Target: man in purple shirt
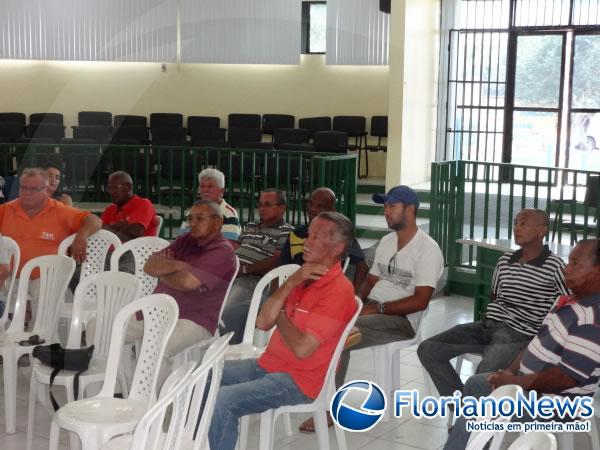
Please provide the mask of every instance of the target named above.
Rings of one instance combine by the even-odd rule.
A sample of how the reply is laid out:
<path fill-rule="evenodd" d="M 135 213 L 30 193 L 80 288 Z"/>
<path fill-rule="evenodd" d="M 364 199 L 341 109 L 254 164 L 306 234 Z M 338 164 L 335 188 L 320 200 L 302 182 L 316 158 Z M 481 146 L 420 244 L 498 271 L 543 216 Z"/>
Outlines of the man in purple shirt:
<path fill-rule="evenodd" d="M 165 356 L 170 358 L 194 343 L 211 338 L 217 327 L 219 313 L 230 281 L 235 272 L 235 254 L 229 242 L 221 233 L 223 218 L 217 203 L 201 200 L 195 203 L 186 219 L 191 231 L 180 236 L 167 248 L 152 255 L 145 264 L 144 271 L 150 275 L 159 278 L 159 282 L 154 292 L 168 294 L 175 298 L 179 307 L 179 318 L 173 333 L 167 345 Z M 143 321 L 131 321 L 127 331 L 127 340 L 136 340 L 142 337 L 143 329 Z"/>

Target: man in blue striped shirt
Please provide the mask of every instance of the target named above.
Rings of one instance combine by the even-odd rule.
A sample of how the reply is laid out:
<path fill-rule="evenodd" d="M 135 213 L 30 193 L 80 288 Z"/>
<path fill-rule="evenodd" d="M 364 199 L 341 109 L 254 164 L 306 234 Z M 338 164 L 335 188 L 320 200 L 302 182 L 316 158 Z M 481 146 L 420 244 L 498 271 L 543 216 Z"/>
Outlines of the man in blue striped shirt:
<path fill-rule="evenodd" d="M 569 255 L 569 262 L 565 270 L 565 280 L 573 295 L 560 297 L 544 320 L 538 333 L 526 348 L 518 355 L 509 368 L 490 374 L 481 374 L 471 377 L 464 386 L 463 395 L 478 397 L 489 395 L 495 388 L 509 384 L 519 385 L 526 391 L 534 390 L 539 394 L 559 394 L 565 396 L 575 396 L 582 395 L 593 396 L 600 378 L 600 240 L 587 240 L 579 242 Z M 465 419 L 461 416 L 452 429 L 444 450 L 464 449 L 470 436 L 465 427 Z"/>

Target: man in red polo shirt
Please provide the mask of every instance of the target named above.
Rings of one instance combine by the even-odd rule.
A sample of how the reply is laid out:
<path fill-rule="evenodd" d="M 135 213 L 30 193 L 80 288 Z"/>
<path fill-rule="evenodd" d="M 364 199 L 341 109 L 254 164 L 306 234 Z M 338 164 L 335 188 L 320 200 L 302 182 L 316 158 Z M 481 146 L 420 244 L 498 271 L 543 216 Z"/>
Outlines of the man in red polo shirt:
<path fill-rule="evenodd" d="M 319 395 L 335 348 L 344 329 L 356 310 L 353 286 L 342 272 L 340 261 L 354 237 L 352 224 L 344 215 L 334 212 L 323 212 L 311 222 L 307 239 L 304 244 L 304 265 L 267 299 L 259 311 L 256 326 L 264 331 L 276 327 L 263 355 L 258 359 L 226 361 L 209 433 L 210 449 L 215 450 L 235 449 L 239 418 L 245 415 L 263 412 L 277 407 L 311 402 Z"/>
<path fill-rule="evenodd" d="M 112 199 L 113 203 L 106 208 L 101 217 L 104 228 L 118 235 L 122 242 L 125 242 L 143 236 L 155 236 L 157 228 L 156 213 L 151 201 L 133 194 L 133 184 L 131 176 L 127 173 L 122 171 L 118 171 L 111 174 L 108 179 L 106 189 Z"/>

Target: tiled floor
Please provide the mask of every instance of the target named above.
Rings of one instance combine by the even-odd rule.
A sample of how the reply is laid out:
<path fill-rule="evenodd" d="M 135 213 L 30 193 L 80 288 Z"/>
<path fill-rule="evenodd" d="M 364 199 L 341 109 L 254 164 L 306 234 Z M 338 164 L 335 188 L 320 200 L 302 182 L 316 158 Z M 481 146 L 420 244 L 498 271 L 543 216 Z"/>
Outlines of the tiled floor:
<path fill-rule="evenodd" d="M 424 420 L 413 418 L 392 419 L 383 421 L 366 433 L 346 433 L 348 448 L 373 450 L 412 449 L 437 450 L 442 447 L 447 437 L 446 421 L 442 419 Z M 434 299 L 431 304 L 429 313 L 423 325 L 423 337 L 427 337 L 454 325 L 472 320 L 472 300 L 464 297 L 453 296 Z M 7 436 L 4 432 L 4 399 L 0 396 L 0 450 L 20 450 L 25 448 L 26 433 L 29 368 L 21 368 L 19 378 L 19 390 L 17 394 L 17 434 Z M 278 450 L 305 450 L 318 448 L 315 435 L 299 433 L 296 428 L 307 417 L 302 415 L 292 416 L 292 436 L 285 436 L 283 422 L 277 423 L 274 448 Z M 402 352 L 400 380 L 403 388 L 425 391 L 423 372 L 415 352 L 416 348 L 412 347 Z M 372 379 L 372 355 L 369 349 L 354 351 L 352 356 L 347 380 L 356 379 Z M 39 406 L 36 416 L 33 450 L 47 449 L 50 424 L 49 415 Z M 254 419 L 251 424 L 248 450 L 258 449 L 258 423 Z M 585 450 L 591 447 L 586 435 L 577 437 L 575 448 Z M 474 368 L 466 361 L 463 365 L 463 377 L 468 377 Z M 337 449 L 335 434 L 330 430 L 330 448 Z M 67 443 L 68 437 L 63 434 L 60 439 L 63 444 Z M 62 445 L 61 450 L 66 450 L 69 445 Z"/>

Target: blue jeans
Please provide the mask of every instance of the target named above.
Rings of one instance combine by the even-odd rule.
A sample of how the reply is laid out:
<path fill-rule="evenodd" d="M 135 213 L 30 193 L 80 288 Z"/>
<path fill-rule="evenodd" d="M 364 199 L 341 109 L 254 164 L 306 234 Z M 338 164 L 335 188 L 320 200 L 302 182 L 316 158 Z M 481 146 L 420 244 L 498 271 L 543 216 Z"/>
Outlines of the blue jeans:
<path fill-rule="evenodd" d="M 463 383 L 450 362 L 454 357 L 467 353 L 480 353 L 483 358 L 477 369 L 476 373 L 485 373 L 507 368 L 522 349 L 529 343 L 532 338 L 516 331 L 501 322 L 489 320 L 458 325 L 446 331 L 432 337 L 422 342 L 417 349 L 418 356 L 423 366 L 428 372 L 440 395 L 445 396 L 451 396 L 456 390 L 463 391 Z"/>
<path fill-rule="evenodd" d="M 213 416 L 209 432 L 209 441 L 211 450 L 234 450 L 238 437 L 239 419 L 243 416 L 250 414 L 259 413 L 282 406 L 300 404 L 314 401 L 302 393 L 288 373 L 280 372 L 268 373 L 257 364 L 256 360 L 249 360 L 229 361 L 225 362 L 221 384 L 217 397 Z"/>

